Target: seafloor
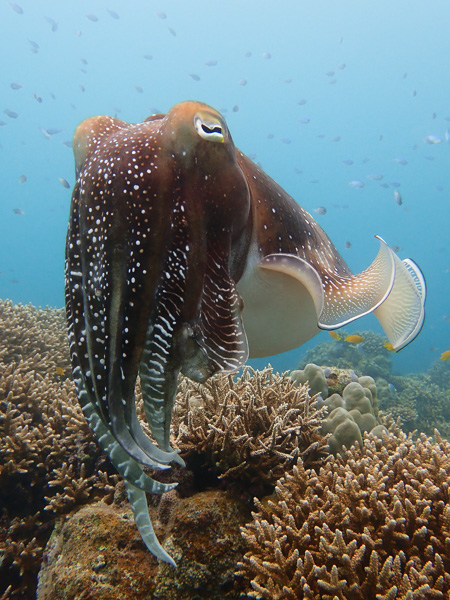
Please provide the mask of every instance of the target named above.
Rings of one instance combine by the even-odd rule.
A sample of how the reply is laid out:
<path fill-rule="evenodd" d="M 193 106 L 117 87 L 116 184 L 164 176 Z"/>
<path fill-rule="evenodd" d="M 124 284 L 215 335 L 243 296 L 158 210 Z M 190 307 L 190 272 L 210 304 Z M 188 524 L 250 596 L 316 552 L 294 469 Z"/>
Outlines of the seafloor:
<path fill-rule="evenodd" d="M 172 442 L 186 461 L 186 468 L 177 467 L 160 477 L 179 482 L 178 487 L 161 497 L 149 496 L 150 511 L 158 538 L 177 563 L 177 568 L 157 561 L 146 549 L 135 527 L 122 482 L 97 445 L 79 407 L 71 377 L 63 311 L 0 303 L 0 599 L 93 600 L 162 599 L 205 600 L 242 598 L 335 600 L 450 599 L 450 363 L 436 362 L 427 372 L 404 376 L 392 374 L 391 355 L 382 336 L 360 331 L 363 342 L 355 345 L 334 339 L 311 350 L 293 373 L 278 375 L 269 368 L 262 371 L 245 370 L 240 376 L 216 376 L 202 386 L 181 377 L 173 418 Z M 143 415 L 139 384 L 136 389 L 138 410 Z"/>

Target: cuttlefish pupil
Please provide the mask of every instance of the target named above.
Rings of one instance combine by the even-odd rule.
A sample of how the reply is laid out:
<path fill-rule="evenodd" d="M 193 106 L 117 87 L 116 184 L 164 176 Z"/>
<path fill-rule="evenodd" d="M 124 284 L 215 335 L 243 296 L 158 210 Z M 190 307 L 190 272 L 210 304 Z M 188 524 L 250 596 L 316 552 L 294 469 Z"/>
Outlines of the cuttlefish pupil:
<path fill-rule="evenodd" d="M 176 486 L 153 481 L 142 468 L 165 469 L 173 462 L 184 463 L 170 445 L 170 424 L 180 371 L 200 383 L 217 372 L 236 372 L 249 357 L 267 356 L 296 348 L 323 329 L 334 330 L 372 311 L 379 320 L 396 351 L 413 340 L 423 324 L 426 287 L 422 272 L 411 259 L 400 260 L 380 237 L 380 249 L 373 263 L 362 273 L 354 275 L 323 230 L 303 208 L 235 146 L 222 116 L 208 105 L 188 101 L 174 106 L 166 115 L 155 115 L 138 125 L 103 116 L 87 119 L 78 126 L 73 141 L 77 178 L 72 196 L 65 263 L 66 307 L 73 374 L 81 407 L 98 441 L 124 479 L 135 520 L 144 542 L 157 558 L 175 564 L 157 540 L 147 511 L 146 492 L 162 493 Z M 154 441 L 147 436 L 136 414 L 135 385 L 139 375 L 145 412 Z M 137 180 L 130 173 L 141 173 Z"/>

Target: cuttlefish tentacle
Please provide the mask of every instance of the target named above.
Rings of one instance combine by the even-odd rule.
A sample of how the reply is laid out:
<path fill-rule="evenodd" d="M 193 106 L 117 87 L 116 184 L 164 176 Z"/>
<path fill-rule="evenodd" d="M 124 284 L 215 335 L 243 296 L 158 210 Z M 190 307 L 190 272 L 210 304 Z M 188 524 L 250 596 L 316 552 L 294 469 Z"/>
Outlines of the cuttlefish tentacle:
<path fill-rule="evenodd" d="M 66 305 L 73 372 L 81 407 L 103 449 L 124 479 L 137 526 L 149 550 L 162 560 L 174 564 L 154 534 L 144 493 L 163 493 L 175 485 L 158 483 L 145 474 L 141 465 L 164 469 L 172 462 L 184 463 L 170 447 L 170 426 L 179 372 L 201 383 L 217 372 L 233 372 L 249 357 L 267 356 L 296 348 L 323 329 L 335 329 L 373 311 L 396 350 L 402 348 L 418 334 L 423 323 L 426 285 L 419 268 L 409 259 L 401 261 L 382 239 L 377 257 L 365 272 L 354 275 L 321 227 L 283 189 L 235 147 L 222 115 L 202 103 L 187 102 L 174 106 L 167 115 L 155 115 L 137 126 L 104 116 L 85 120 L 77 129 L 73 141 L 77 178 L 73 193 L 66 249 Z M 136 413 L 135 388 L 139 375 L 146 417 L 156 445 L 147 436 Z"/>

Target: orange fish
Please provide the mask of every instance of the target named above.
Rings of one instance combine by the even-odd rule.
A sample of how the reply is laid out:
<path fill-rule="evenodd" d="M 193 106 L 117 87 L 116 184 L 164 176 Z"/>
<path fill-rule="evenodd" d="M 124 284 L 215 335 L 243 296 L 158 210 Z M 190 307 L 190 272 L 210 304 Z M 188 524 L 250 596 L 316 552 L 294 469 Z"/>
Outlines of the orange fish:
<path fill-rule="evenodd" d="M 390 342 L 386 342 L 385 341 L 384 346 L 388 351 L 395 352 L 395 351 L 391 343 Z"/>
<path fill-rule="evenodd" d="M 344 338 L 344 341 L 350 343 L 354 344 L 358 344 L 364 341 L 364 338 L 361 336 L 357 334 L 352 334 L 354 335 L 349 335 Z"/>
<path fill-rule="evenodd" d="M 450 350 L 447 350 L 442 353 L 440 357 L 440 360 L 445 361 L 450 359 Z"/>
<path fill-rule="evenodd" d="M 342 339 L 340 335 L 335 331 L 328 331 L 329 334 L 333 339 L 338 341 Z"/>

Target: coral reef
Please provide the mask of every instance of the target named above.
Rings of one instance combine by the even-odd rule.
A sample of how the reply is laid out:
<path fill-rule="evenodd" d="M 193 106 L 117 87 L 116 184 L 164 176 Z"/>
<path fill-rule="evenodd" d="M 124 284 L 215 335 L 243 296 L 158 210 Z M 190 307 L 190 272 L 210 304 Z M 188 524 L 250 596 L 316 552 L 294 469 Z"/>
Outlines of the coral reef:
<path fill-rule="evenodd" d="M 73 507 L 96 497 L 104 497 L 107 502 L 111 500 L 117 477 L 102 455 L 92 436 L 78 405 L 73 384 L 64 374 L 64 367 L 69 364 L 63 311 L 39 310 L 31 306 L 14 306 L 9 302 L 0 302 L 0 439 L 0 503 L 2 510 L 0 521 L 0 597 L 8 588 L 11 595 L 33 598 L 42 552 L 53 527 L 56 516 L 70 511 Z"/>
<path fill-rule="evenodd" d="M 351 369 L 360 374 L 364 374 L 374 378 L 381 377 L 388 379 L 392 369 L 391 353 L 386 346 L 386 337 L 371 331 L 363 331 L 358 333 L 364 340 L 358 344 L 349 343 L 344 340 L 348 333 L 344 330 L 339 330 L 340 339 L 320 343 L 308 351 L 301 360 L 298 369 L 309 363 L 314 363 L 320 365 L 331 365 L 340 369 Z"/>
<path fill-rule="evenodd" d="M 327 397 L 329 392 L 327 380 L 325 376 L 324 370 L 320 367 L 313 363 L 308 363 L 304 369 L 293 370 L 290 374 L 290 378 L 298 384 L 305 384 L 307 381 L 311 395 L 319 394 L 323 400 Z"/>
<path fill-rule="evenodd" d="M 242 376 L 234 380 L 232 376 L 224 375 L 215 376 L 202 385 L 193 383 L 185 378 L 181 379 L 173 416 L 173 445 L 178 447 L 188 466 L 203 477 L 209 472 L 228 482 L 232 482 L 246 489 L 252 488 L 254 495 L 259 495 L 262 488 L 274 485 L 277 479 L 301 457 L 306 464 L 314 464 L 323 459 L 327 446 L 319 432 L 324 410 L 316 408 L 316 403 L 309 395 L 306 386 L 298 387 L 289 377 L 273 374 L 271 367 L 259 372 L 245 366 Z"/>
<path fill-rule="evenodd" d="M 340 457 L 329 461 L 317 472 L 313 469 L 306 470 L 300 460 L 292 471 L 279 480 L 273 498 L 261 501 L 255 500 L 257 508 L 252 521 L 243 528 L 243 535 L 250 548 L 240 566 L 239 575 L 251 583 L 252 591 L 246 597 L 275 600 L 311 599 L 368 600 L 411 599 L 416 598 L 447 599 L 450 592 L 450 445 L 436 433 L 436 442 L 422 434 L 417 441 L 399 431 L 398 435 L 385 435 L 382 440 L 366 434 L 363 454 L 353 448 Z"/>

